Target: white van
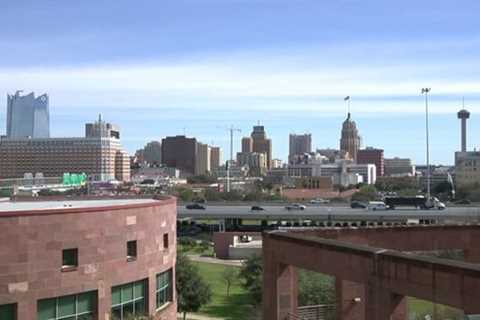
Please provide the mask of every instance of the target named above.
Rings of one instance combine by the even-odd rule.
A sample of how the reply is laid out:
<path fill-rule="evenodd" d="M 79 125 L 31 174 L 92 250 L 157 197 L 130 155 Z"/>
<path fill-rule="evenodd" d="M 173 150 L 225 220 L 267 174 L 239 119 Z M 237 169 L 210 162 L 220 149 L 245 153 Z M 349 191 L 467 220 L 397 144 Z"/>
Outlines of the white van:
<path fill-rule="evenodd" d="M 367 210 L 375 211 L 378 210 L 387 210 L 388 208 L 384 202 L 378 201 L 370 201 L 367 207 Z"/>

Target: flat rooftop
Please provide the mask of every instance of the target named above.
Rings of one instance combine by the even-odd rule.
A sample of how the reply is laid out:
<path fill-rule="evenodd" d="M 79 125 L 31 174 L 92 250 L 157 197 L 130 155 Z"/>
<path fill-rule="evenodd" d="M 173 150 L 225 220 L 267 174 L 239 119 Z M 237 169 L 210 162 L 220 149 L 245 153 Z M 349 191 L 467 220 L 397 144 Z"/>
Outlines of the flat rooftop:
<path fill-rule="evenodd" d="M 159 201 L 152 199 L 105 199 L 103 200 L 71 200 L 49 201 L 8 201 L 0 201 L 0 215 L 7 212 L 24 211 L 54 210 L 59 210 L 81 208 L 97 208 L 115 206 L 132 205 L 153 203 Z"/>

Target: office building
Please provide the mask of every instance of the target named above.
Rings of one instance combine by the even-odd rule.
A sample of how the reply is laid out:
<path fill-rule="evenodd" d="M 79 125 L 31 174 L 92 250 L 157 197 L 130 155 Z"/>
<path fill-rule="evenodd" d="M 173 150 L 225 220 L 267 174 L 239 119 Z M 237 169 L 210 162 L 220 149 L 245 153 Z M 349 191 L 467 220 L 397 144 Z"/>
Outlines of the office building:
<path fill-rule="evenodd" d="M 33 202 L 0 202 L 0 241 L 2 245 L 0 288 L 0 320 L 50 320 L 54 319 L 89 320 L 105 320 L 109 319 L 128 320 L 135 316 L 150 316 L 154 319 L 175 320 L 177 315 L 177 302 L 175 285 L 176 235 L 176 199 L 167 197 L 161 200 L 140 199 L 61 201 L 42 202 L 41 206 Z"/>
<path fill-rule="evenodd" d="M 182 136 L 167 137 L 162 140 L 162 162 L 165 166 L 180 169 L 183 175 L 196 175 L 197 149 L 197 140 L 194 138 L 188 138 L 182 135 Z"/>
<path fill-rule="evenodd" d="M 384 175 L 384 166 L 385 168 L 384 159 L 384 150 L 382 149 L 378 149 L 370 147 L 368 147 L 365 149 L 358 150 L 357 157 L 357 163 L 360 164 L 373 164 L 377 167 L 376 168 L 377 171 L 375 176 L 380 177 Z"/>
<path fill-rule="evenodd" d="M 215 169 L 216 169 L 220 167 L 222 164 L 222 151 L 220 147 L 217 147 L 213 146 L 211 147 L 210 148 L 210 164 L 212 173 Z"/>
<path fill-rule="evenodd" d="M 252 152 L 259 153 L 263 153 L 266 155 L 267 167 L 269 169 L 271 168 L 272 152 L 272 144 L 271 139 L 268 139 L 265 130 L 264 126 L 257 125 L 253 127 L 253 130 L 251 134 L 252 146 Z"/>
<path fill-rule="evenodd" d="M 374 164 L 357 164 L 350 160 L 339 160 L 333 163 L 329 162 L 329 159 L 317 153 L 315 154 L 305 154 L 303 160 L 295 163 L 288 166 L 288 176 L 299 178 L 312 177 L 331 177 L 334 185 L 346 186 L 360 184 L 358 183 L 374 184 L 376 181 L 376 168 Z"/>
<path fill-rule="evenodd" d="M 395 176 L 399 177 L 404 176 L 415 176 L 415 167 L 412 163 L 411 159 L 405 158 L 399 158 L 397 157 L 393 158 L 384 158 L 384 176 Z"/>
<path fill-rule="evenodd" d="M 87 123 L 85 126 L 85 137 L 90 138 L 90 137 L 103 138 L 113 138 L 120 139 L 120 130 L 118 126 L 114 124 L 108 123 L 103 120 L 101 114 L 100 114 L 97 121 L 92 123 Z"/>
<path fill-rule="evenodd" d="M 266 174 L 268 167 L 267 162 L 267 158 L 265 153 L 250 152 L 251 153 L 243 153 L 239 152 L 241 153 L 237 153 L 237 162 L 239 166 L 248 166 L 249 170 L 249 176 L 262 176 Z"/>
<path fill-rule="evenodd" d="M 198 142 L 197 145 L 197 150 L 196 169 L 195 174 L 198 175 L 204 175 L 208 174 L 211 170 L 211 147 L 206 144 L 205 144 Z"/>
<path fill-rule="evenodd" d="M 348 113 L 347 119 L 343 122 L 341 134 L 340 145 L 340 150 L 344 151 L 348 153 L 349 158 L 356 161 L 357 157 L 357 153 L 360 148 L 361 143 L 361 139 L 355 122 L 351 119 L 351 115 L 352 114 Z"/>
<path fill-rule="evenodd" d="M 49 103 L 49 98 L 46 93 L 36 98 L 33 92 L 24 96 L 20 95 L 21 91 L 17 91 L 14 95 L 7 94 L 7 138 L 24 138 L 28 137 L 35 138 L 50 138 Z"/>
<path fill-rule="evenodd" d="M 106 130 L 114 126 L 99 119 L 96 123 L 86 125 L 89 127 L 97 127 L 98 131 L 89 131 L 88 137 L 68 138 L 10 138 L 4 137 L 0 139 L 0 178 L 17 178 L 22 177 L 26 174 L 42 174 L 46 177 L 61 177 L 65 173 L 86 173 L 90 180 L 103 181 L 113 180 L 126 181 L 130 180 L 130 160 L 128 154 L 123 149 L 120 142 L 118 127 L 115 132 Z"/>
<path fill-rule="evenodd" d="M 304 134 L 300 135 L 294 134 L 290 134 L 289 137 L 289 159 L 294 156 L 296 155 L 300 155 L 306 153 L 310 153 L 312 150 L 312 143 L 311 134 Z"/>
<path fill-rule="evenodd" d="M 283 161 L 280 159 L 272 159 L 271 164 L 271 169 L 275 169 L 282 168 L 283 164 Z"/>
<path fill-rule="evenodd" d="M 316 153 L 327 158 L 329 163 L 334 163 L 340 160 L 345 160 L 349 159 L 348 154 L 348 152 L 342 150 L 332 149 L 318 149 L 317 148 Z"/>
<path fill-rule="evenodd" d="M 461 186 L 465 186 L 472 185 L 476 183 L 480 183 L 480 152 L 474 151 L 470 151 L 466 152 L 455 152 L 455 181 L 457 187 Z"/>
<path fill-rule="evenodd" d="M 245 137 L 243 138 L 242 139 L 242 153 L 246 153 L 253 152 L 253 141 L 251 137 Z"/>
<path fill-rule="evenodd" d="M 136 151 L 135 156 L 137 158 L 137 162 L 141 163 L 145 163 L 149 165 L 160 165 L 161 163 L 161 143 L 157 141 L 152 141 L 143 146 L 145 147 Z"/>

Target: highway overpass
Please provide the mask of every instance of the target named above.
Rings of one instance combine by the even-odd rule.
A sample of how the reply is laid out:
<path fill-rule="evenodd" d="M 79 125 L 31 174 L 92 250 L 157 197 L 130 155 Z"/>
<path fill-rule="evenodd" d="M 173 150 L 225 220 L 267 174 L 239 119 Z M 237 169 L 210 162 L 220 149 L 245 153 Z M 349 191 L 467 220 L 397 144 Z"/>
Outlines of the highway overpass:
<path fill-rule="evenodd" d="M 433 209 L 427 210 L 413 209 L 402 209 L 375 211 L 369 211 L 365 209 L 353 209 L 349 207 L 327 206 L 309 206 L 304 210 L 288 210 L 281 206 L 262 206 L 263 211 L 251 211 L 251 206 L 223 206 L 219 205 L 209 206 L 207 205 L 205 210 L 199 209 L 187 209 L 183 206 L 178 206 L 178 219 L 188 218 L 196 220 L 208 219 L 225 220 L 237 219 L 252 220 L 283 221 L 300 221 L 311 220 L 315 221 L 368 222 L 388 221 L 395 222 L 406 222 L 410 219 L 418 219 L 435 221 L 435 223 L 452 223 L 461 222 L 480 223 L 480 207 L 451 207 L 444 210 L 439 210 Z"/>

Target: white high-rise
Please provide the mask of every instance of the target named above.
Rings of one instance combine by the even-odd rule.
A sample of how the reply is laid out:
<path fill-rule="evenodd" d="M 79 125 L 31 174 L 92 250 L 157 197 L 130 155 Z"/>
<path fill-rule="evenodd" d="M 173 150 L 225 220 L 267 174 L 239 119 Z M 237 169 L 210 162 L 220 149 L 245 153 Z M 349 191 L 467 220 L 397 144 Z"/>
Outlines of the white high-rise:
<path fill-rule="evenodd" d="M 33 92 L 25 96 L 20 95 L 21 91 L 17 91 L 14 95 L 7 94 L 7 137 L 12 138 L 23 138 L 27 137 L 38 138 L 50 138 L 49 119 L 49 98 L 47 94 L 44 94 L 36 98 Z"/>

